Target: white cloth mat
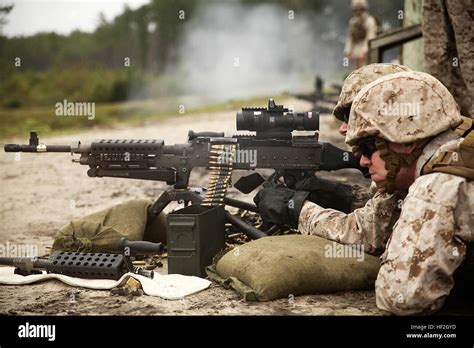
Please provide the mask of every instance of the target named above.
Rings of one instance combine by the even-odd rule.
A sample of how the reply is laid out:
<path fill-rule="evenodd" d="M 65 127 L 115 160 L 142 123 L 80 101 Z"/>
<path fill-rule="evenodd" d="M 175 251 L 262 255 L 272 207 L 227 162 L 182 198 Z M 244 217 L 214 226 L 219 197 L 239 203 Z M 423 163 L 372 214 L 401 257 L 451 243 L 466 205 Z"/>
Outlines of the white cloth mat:
<path fill-rule="evenodd" d="M 11 285 L 24 285 L 52 279 L 56 279 L 72 286 L 100 290 L 108 290 L 126 283 L 129 277 L 133 277 L 141 283 L 144 293 L 151 296 L 157 296 L 169 300 L 176 300 L 203 290 L 209 287 L 211 282 L 202 278 L 177 274 L 161 275 L 157 273 L 154 274 L 154 279 L 131 273 L 124 274 L 118 281 L 107 279 L 88 279 L 78 278 L 57 274 L 49 274 L 45 272 L 41 274 L 25 276 L 14 274 L 14 267 L 0 267 L 0 284 Z"/>

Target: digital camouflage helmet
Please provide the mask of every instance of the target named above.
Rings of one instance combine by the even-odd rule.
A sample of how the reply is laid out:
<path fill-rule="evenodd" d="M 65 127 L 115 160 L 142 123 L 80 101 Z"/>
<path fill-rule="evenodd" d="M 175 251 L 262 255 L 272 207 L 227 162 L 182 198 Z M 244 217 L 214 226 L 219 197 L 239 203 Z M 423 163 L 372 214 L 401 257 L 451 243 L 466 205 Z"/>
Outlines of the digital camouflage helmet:
<path fill-rule="evenodd" d="M 382 77 L 370 83 L 361 90 L 354 99 L 350 113 L 346 143 L 355 147 L 354 152 L 359 152 L 357 147 L 361 144 L 364 138 L 373 138 L 376 149 L 380 151 L 380 156 L 386 162 L 385 167 L 388 172 L 387 179 L 376 184 L 380 188 L 385 188 L 388 193 L 395 192 L 395 177 L 401 167 L 408 166 L 420 156 L 423 147 L 419 146 L 410 154 L 403 154 L 392 151 L 388 146 L 388 142 L 404 144 L 410 144 L 422 140 L 428 139 L 457 126 L 462 122 L 458 107 L 453 97 L 444 85 L 431 75 L 421 72 L 409 71 L 397 73 Z"/>
<path fill-rule="evenodd" d="M 359 91 L 369 83 L 383 76 L 405 71 L 412 71 L 407 67 L 397 64 L 383 63 L 373 63 L 375 64 L 366 65 L 350 73 L 345 80 L 336 106 L 332 114 L 338 119 L 344 122 L 347 122 L 352 102 Z"/>

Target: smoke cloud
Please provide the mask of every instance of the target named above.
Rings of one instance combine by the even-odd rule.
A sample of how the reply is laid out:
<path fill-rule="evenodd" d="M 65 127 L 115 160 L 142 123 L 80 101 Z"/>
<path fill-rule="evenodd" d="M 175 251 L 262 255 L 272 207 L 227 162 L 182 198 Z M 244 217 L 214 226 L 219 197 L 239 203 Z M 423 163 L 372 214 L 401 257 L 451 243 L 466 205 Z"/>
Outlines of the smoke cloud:
<path fill-rule="evenodd" d="M 324 78 L 328 78 L 342 68 L 342 43 L 344 38 L 336 21 L 330 21 L 331 9 L 327 8 L 318 14 L 312 12 L 294 11 L 282 8 L 277 4 L 264 4 L 256 6 L 243 5 L 238 3 L 209 3 L 200 9 L 187 24 L 179 49 L 179 57 L 177 66 L 184 76 L 183 87 L 186 94 L 198 94 L 213 101 L 274 94 L 286 91 L 294 92 L 312 88 L 315 75 L 318 74 Z"/>

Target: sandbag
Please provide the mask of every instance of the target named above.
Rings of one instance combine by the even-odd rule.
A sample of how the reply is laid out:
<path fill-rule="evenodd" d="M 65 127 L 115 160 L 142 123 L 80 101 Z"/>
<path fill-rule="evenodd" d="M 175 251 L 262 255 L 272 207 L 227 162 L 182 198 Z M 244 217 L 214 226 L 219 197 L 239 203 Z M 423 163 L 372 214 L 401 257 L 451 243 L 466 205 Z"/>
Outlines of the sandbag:
<path fill-rule="evenodd" d="M 55 236 L 52 251 L 104 252 L 116 253 L 121 252 L 118 247 L 118 243 L 121 238 L 126 238 L 131 241 L 143 240 L 147 240 L 155 242 L 166 242 L 166 233 L 165 214 L 162 213 L 151 221 L 147 230 L 147 209 L 152 203 L 150 200 L 140 199 L 128 201 L 94 213 L 79 219 L 71 221 L 69 224 L 62 227 Z"/>
<path fill-rule="evenodd" d="M 366 254 L 359 249 L 360 253 L 352 252 L 353 257 L 348 257 L 349 247 L 317 236 L 289 235 L 262 238 L 234 248 L 221 257 L 211 266 L 206 271 L 210 278 L 225 286 L 231 287 L 240 293 L 245 300 L 267 301 L 292 295 L 331 293 L 341 291 L 373 289 L 380 265 L 378 257 Z"/>

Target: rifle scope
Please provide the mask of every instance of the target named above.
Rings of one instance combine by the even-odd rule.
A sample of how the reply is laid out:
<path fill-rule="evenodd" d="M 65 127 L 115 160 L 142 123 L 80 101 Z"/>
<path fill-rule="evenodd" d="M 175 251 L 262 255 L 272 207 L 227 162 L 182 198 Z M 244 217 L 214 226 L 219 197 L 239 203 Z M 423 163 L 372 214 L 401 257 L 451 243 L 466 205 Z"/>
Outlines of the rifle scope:
<path fill-rule="evenodd" d="M 268 103 L 268 108 L 242 108 L 242 111 L 237 113 L 237 130 L 242 130 L 262 132 L 269 131 L 276 129 L 285 130 L 290 132 L 294 130 L 319 130 L 319 113 L 315 112 L 307 112 L 299 113 L 289 112 L 289 110 L 281 105 L 276 105 L 273 99 L 270 99 Z"/>

